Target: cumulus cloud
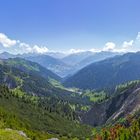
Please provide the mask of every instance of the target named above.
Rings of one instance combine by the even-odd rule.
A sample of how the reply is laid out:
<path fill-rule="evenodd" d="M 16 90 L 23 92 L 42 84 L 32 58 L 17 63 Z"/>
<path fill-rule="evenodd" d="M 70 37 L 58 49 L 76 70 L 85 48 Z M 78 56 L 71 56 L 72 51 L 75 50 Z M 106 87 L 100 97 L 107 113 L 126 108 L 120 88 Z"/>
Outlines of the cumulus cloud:
<path fill-rule="evenodd" d="M 87 51 L 96 52 L 106 51 L 115 52 L 130 52 L 139 51 L 140 49 L 140 32 L 138 32 L 137 36 L 133 40 L 121 42 L 123 43 L 121 45 L 115 44 L 116 43 L 110 41 L 110 42 L 105 43 L 104 47 L 100 48 L 85 49 L 71 49 L 67 51 L 60 53 L 70 54 L 83 52 Z M 42 53 L 52 52 L 52 50 L 50 50 L 45 46 L 33 45 L 33 46 L 29 44 L 22 42 L 18 40 L 15 40 L 11 39 L 3 33 L 0 33 L 0 42 L 3 46 L 5 50 L 11 50 L 9 51 L 13 52 L 13 50 L 17 50 L 16 54 L 17 53 L 37 53 L 44 54 Z"/>
<path fill-rule="evenodd" d="M 26 43 L 22 42 L 19 41 L 19 47 L 23 52 L 30 53 L 40 53 L 41 54 L 46 53 L 50 50 L 46 47 L 44 46 L 39 47 L 41 46 L 36 45 L 32 46 Z"/>
<path fill-rule="evenodd" d="M 40 47 L 37 45 L 33 45 L 35 46 L 31 47 L 27 45 L 26 48 L 25 48 L 28 53 L 40 53 L 41 54 L 46 53 L 50 50 L 46 47 Z"/>
<path fill-rule="evenodd" d="M 17 44 L 17 41 L 15 40 L 9 39 L 5 34 L 1 33 L 0 34 L 0 42 L 3 46 L 8 48 L 9 47 L 13 46 Z"/>
<path fill-rule="evenodd" d="M 27 48 L 31 46 L 30 45 L 26 43 L 21 42 L 20 44 L 19 42 L 19 47 L 23 48 Z"/>
<path fill-rule="evenodd" d="M 105 44 L 105 48 L 104 46 L 103 51 L 114 51 L 116 46 L 116 44 L 112 42 L 108 42 Z"/>
<path fill-rule="evenodd" d="M 49 51 L 47 47 L 43 46 L 39 47 L 41 46 L 36 45 L 32 46 L 26 43 L 22 42 L 19 40 L 13 40 L 11 39 L 3 33 L 0 33 L 0 43 L 1 43 L 3 47 L 11 49 L 9 48 L 13 47 L 11 48 L 17 51 L 17 52 L 26 53 L 42 53 L 40 54 L 48 52 Z"/>
<path fill-rule="evenodd" d="M 128 42 L 126 41 L 124 41 L 122 47 L 125 49 L 130 49 L 133 45 L 134 41 L 132 40 Z"/>

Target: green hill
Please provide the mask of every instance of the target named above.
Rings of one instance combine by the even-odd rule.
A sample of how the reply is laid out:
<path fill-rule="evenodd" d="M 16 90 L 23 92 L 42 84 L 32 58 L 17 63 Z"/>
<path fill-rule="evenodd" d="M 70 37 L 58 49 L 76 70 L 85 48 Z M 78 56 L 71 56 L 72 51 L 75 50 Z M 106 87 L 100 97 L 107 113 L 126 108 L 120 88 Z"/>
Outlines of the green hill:
<path fill-rule="evenodd" d="M 59 81 L 62 79 L 57 75 L 53 73 L 53 72 L 42 66 L 37 63 L 26 60 L 22 58 L 8 58 L 10 59 L 5 59 L 3 62 L 4 64 L 9 66 L 17 68 L 21 70 L 29 73 L 33 73 L 39 75 L 40 75 L 45 78 L 47 79 L 51 78 Z"/>

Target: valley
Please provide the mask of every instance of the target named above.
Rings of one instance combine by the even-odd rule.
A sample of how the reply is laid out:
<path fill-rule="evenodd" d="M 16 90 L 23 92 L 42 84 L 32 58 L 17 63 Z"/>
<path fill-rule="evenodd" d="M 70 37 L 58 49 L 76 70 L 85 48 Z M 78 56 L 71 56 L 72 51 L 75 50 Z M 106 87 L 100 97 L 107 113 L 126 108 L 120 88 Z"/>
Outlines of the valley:
<path fill-rule="evenodd" d="M 17 136 L 19 140 L 25 139 L 42 140 L 54 138 L 65 140 L 86 140 L 95 139 L 99 140 L 100 138 L 104 139 L 104 137 L 112 137 L 112 139 L 117 139 L 121 137 L 129 137 L 130 133 L 132 130 L 131 126 L 127 125 L 129 116 L 131 116 L 131 122 L 134 126 L 137 125 L 137 136 L 133 134 L 133 138 L 138 139 L 139 135 L 139 121 L 140 101 L 139 60 L 140 56 L 139 53 L 130 53 L 122 55 L 107 58 L 98 62 L 94 62 L 70 77 L 62 78 L 42 65 L 36 62 L 30 61 L 22 57 L 15 57 L 3 59 L 0 60 L 0 111 L 0 132 L 2 136 L 9 132 L 6 136 L 11 135 L 10 133 L 14 133 L 15 139 Z M 115 78 L 111 73 L 112 68 L 109 68 L 110 75 L 102 71 L 111 66 L 118 72 L 112 72 L 118 74 Z M 133 74 L 133 68 L 135 65 L 135 74 L 131 75 L 130 73 L 127 74 L 124 68 L 129 62 L 129 68 Z M 93 82 L 89 80 L 90 78 L 95 76 L 101 80 L 98 86 L 98 80 Z M 113 129 L 117 134 L 113 137 L 109 129 Z M 78 80 L 71 81 L 68 79 L 74 79 L 77 75 L 81 75 Z M 100 79 L 100 73 L 109 78 Z M 119 79 L 119 74 L 124 74 L 125 71 L 124 79 L 121 75 L 121 82 Z M 82 75 L 85 70 L 87 81 Z M 92 71 L 92 75 L 86 72 L 88 69 Z M 21 130 L 26 136 L 18 134 Z M 69 86 L 67 81 L 74 85 Z M 79 81 L 80 86 L 76 86 L 78 81 Z M 95 67 L 96 73 L 91 67 Z M 103 80 L 113 81 L 112 83 Z M 88 84 L 93 86 L 91 87 L 86 85 Z M 125 79 L 126 75 L 130 76 Z M 124 136 L 126 132 L 128 136 Z M 91 75 L 88 79 L 88 75 Z M 116 79 L 119 82 L 115 82 Z M 120 128 L 117 131 L 116 128 Z M 121 130 L 124 133 L 120 133 Z M 44 60 L 44 55 L 42 57 Z"/>
<path fill-rule="evenodd" d="M 140 140 L 140 13 L 140 0 L 0 0 L 0 140 Z"/>

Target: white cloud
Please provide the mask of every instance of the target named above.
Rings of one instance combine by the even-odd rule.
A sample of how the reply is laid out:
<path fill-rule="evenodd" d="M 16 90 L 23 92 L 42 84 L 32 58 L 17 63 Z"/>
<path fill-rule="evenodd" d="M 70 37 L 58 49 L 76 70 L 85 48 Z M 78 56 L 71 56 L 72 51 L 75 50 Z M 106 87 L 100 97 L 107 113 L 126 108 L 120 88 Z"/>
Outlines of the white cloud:
<path fill-rule="evenodd" d="M 0 34 L 0 42 L 3 46 L 8 48 L 9 47 L 16 45 L 17 41 L 16 40 L 12 40 L 8 38 L 5 34 L 1 33 Z"/>
<path fill-rule="evenodd" d="M 26 43 L 21 42 L 19 45 L 19 47 L 24 48 L 25 47 L 26 48 L 30 47 L 30 45 Z"/>
<path fill-rule="evenodd" d="M 33 47 L 26 43 L 22 42 L 20 42 L 19 45 L 20 48 L 23 52 L 28 53 L 40 53 L 41 54 L 46 53 L 50 50 L 46 47 L 44 46 L 39 47 L 41 46 L 35 45 Z"/>
<path fill-rule="evenodd" d="M 130 49 L 133 45 L 134 41 L 132 40 L 128 42 L 126 41 L 124 41 L 122 47 L 125 49 Z"/>
<path fill-rule="evenodd" d="M 0 43 L 4 46 L 2 47 L 9 48 L 13 46 L 15 47 L 11 49 L 15 49 L 17 52 L 26 53 L 41 53 L 41 54 L 45 53 L 49 51 L 47 47 L 43 46 L 39 47 L 41 46 L 35 45 L 33 47 L 26 43 L 22 42 L 19 40 L 13 40 L 7 37 L 5 34 L 1 33 L 0 34 Z"/>
<path fill-rule="evenodd" d="M 116 44 L 112 42 L 108 42 L 105 44 L 105 48 L 104 46 L 103 51 L 114 51 L 116 46 Z"/>
<path fill-rule="evenodd" d="M 99 49 L 93 48 L 88 51 L 94 52 L 97 53 L 95 52 L 100 52 L 102 50 Z"/>
<path fill-rule="evenodd" d="M 49 51 L 47 47 L 40 47 L 37 45 L 33 45 L 35 46 L 31 47 L 27 45 L 26 48 L 25 48 L 28 53 L 41 53 L 39 54 L 47 53 Z"/>
<path fill-rule="evenodd" d="M 110 42 L 112 41 L 106 43 L 103 48 L 99 48 L 85 49 L 71 49 L 67 51 L 64 52 L 60 51 L 60 53 L 64 53 L 68 55 L 69 54 L 78 53 L 87 51 L 96 52 L 106 51 L 115 52 L 129 52 L 140 51 L 140 33 L 139 31 L 135 39 L 129 41 L 125 41 L 120 45 L 117 44 L 117 46 L 114 42 Z M 13 40 L 8 37 L 3 33 L 0 33 L 0 43 L 5 47 L 4 49 L 9 51 L 14 52 L 14 50 L 17 50 L 16 54 L 17 53 L 39 53 L 41 54 L 49 52 L 57 52 L 55 51 L 49 50 L 46 46 L 42 46 L 36 45 L 32 46 L 29 44 L 22 42 L 18 40 Z"/>

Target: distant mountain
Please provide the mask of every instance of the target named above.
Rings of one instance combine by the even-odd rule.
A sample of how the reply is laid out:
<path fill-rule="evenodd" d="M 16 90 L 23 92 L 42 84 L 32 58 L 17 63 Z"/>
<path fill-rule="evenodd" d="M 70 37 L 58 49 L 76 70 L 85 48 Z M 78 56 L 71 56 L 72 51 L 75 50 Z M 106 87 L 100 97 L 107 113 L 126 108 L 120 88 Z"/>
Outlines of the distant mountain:
<path fill-rule="evenodd" d="M 45 54 L 55 58 L 60 59 L 61 59 L 67 55 L 68 54 L 66 54 L 59 52 L 48 52 Z"/>
<path fill-rule="evenodd" d="M 94 62 L 97 62 L 105 59 L 111 57 L 118 55 L 121 55 L 119 53 L 111 52 L 104 51 L 100 52 L 94 53 L 93 54 L 87 57 L 75 65 L 79 68 L 77 69 L 80 69 Z"/>
<path fill-rule="evenodd" d="M 79 63 L 86 58 L 91 55 L 93 55 L 93 52 L 89 51 L 85 51 L 87 52 L 83 52 L 75 53 L 71 54 L 61 59 L 64 63 L 71 65 L 72 65 L 72 66 L 77 64 L 78 63 Z"/>
<path fill-rule="evenodd" d="M 111 57 L 118 55 L 119 55 L 119 53 L 111 52 L 104 51 L 100 52 L 94 52 L 86 51 L 88 52 L 84 52 L 72 54 L 63 58 L 62 61 L 72 66 L 71 73 L 70 71 L 69 75 L 67 75 L 68 77 L 72 75 L 81 69 L 92 63 L 100 61 L 105 59 Z"/>
<path fill-rule="evenodd" d="M 60 60 L 47 55 L 36 55 L 38 56 L 25 57 L 25 59 L 35 62 L 52 71 L 58 75 L 62 77 L 66 76 L 71 69 L 71 66 L 70 66 L 66 64 Z"/>
<path fill-rule="evenodd" d="M 4 52 L 0 54 L 0 58 L 2 59 L 15 58 L 16 56 L 7 52 Z"/>
<path fill-rule="evenodd" d="M 128 53 L 120 56 L 116 56 L 112 58 L 107 59 L 99 62 L 93 63 L 91 64 L 79 71 L 77 73 L 65 80 L 64 85 L 70 87 L 76 87 L 84 89 L 98 89 L 109 88 L 117 85 L 121 83 L 133 80 L 140 79 L 140 52 L 136 52 L 138 53 Z"/>
<path fill-rule="evenodd" d="M 18 54 L 12 54 L 8 52 L 3 52 L 1 53 L 0 54 L 0 58 L 3 59 L 14 58 L 18 57 L 22 58 L 34 56 L 38 55 L 34 53 L 30 53 Z"/>
<path fill-rule="evenodd" d="M 57 53 L 50 52 L 46 54 L 40 54 L 30 53 L 20 54 L 14 55 L 7 52 L 4 52 L 0 54 L 0 58 L 2 59 L 15 58 L 23 58 L 27 60 L 29 60 L 33 62 L 35 62 L 39 64 L 47 69 L 51 70 L 53 72 L 58 75 L 62 77 L 64 77 L 68 75 L 72 72 L 73 68 L 69 65 L 66 64 L 59 59 L 66 55 L 59 53 L 55 52 Z"/>
<path fill-rule="evenodd" d="M 0 54 L 0 58 L 4 59 L 20 57 L 20 58 L 24 58 L 31 61 L 35 62 L 50 70 L 54 73 L 60 76 L 61 77 L 67 77 L 72 75 L 77 72 L 77 71 L 90 64 L 94 62 L 96 62 L 112 56 L 117 55 L 117 53 L 109 52 L 104 52 L 94 53 L 90 51 L 88 51 L 84 52 L 76 53 L 66 56 L 67 55 L 62 53 L 56 52 L 49 52 L 45 54 L 28 53 L 22 54 L 13 55 L 9 53 L 5 52 Z"/>

